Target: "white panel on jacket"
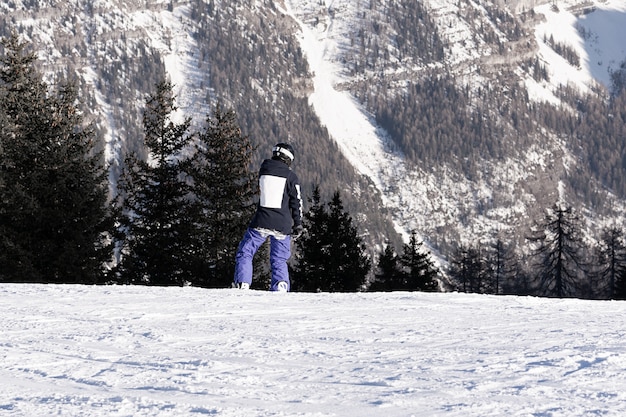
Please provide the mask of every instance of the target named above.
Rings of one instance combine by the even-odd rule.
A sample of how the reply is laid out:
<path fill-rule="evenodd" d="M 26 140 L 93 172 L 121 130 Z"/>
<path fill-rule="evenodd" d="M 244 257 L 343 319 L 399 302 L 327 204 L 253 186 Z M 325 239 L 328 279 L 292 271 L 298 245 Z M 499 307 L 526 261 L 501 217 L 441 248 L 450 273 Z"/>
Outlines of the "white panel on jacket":
<path fill-rule="evenodd" d="M 287 179 L 282 177 L 278 177 L 269 175 L 262 175 L 259 180 L 260 186 L 260 203 L 261 207 L 269 208 L 280 209 L 282 205 L 283 196 Z"/>

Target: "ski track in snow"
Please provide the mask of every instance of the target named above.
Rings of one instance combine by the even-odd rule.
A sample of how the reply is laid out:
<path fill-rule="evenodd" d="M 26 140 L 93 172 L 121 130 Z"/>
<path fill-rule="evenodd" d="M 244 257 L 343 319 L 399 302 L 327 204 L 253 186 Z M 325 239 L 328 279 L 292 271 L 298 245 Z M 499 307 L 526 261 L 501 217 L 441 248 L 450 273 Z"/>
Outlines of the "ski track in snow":
<path fill-rule="evenodd" d="M 171 416 L 204 415 L 227 416 L 564 416 L 622 416 L 626 411 L 626 331 L 623 325 L 626 303 L 457 294 L 395 293 L 337 294 L 277 294 L 269 292 L 183 288 L 69 286 L 0 284 L 0 357 L 0 416 Z"/>

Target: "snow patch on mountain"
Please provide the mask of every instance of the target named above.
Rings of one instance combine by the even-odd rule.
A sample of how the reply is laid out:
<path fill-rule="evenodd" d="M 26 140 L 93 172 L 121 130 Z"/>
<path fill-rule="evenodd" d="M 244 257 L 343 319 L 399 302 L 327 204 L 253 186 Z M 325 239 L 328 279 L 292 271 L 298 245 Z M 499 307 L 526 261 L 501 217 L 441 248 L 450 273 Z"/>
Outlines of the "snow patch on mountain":
<path fill-rule="evenodd" d="M 402 179 L 406 177 L 407 170 L 403 159 L 398 153 L 391 150 L 391 141 L 387 134 L 381 127 L 377 126 L 373 116 L 366 111 L 349 92 L 337 90 L 336 85 L 342 81 L 341 68 L 335 62 L 336 52 L 340 47 L 334 32 L 334 23 L 329 14 L 321 14 L 327 18 L 313 25 L 306 24 L 301 18 L 301 13 L 293 8 L 300 5 L 287 0 L 285 12 L 297 21 L 301 28 L 300 43 L 308 61 L 314 79 L 314 90 L 309 99 L 316 112 L 346 157 L 359 172 L 371 179 L 379 190 L 385 190 L 388 186 L 390 178 Z M 384 204 L 389 204 L 388 193 L 382 193 Z M 403 189 L 401 184 L 398 188 Z"/>
<path fill-rule="evenodd" d="M 131 15 L 135 30 L 141 30 L 145 31 L 152 47 L 159 52 L 163 58 L 166 72 L 174 86 L 174 91 L 177 97 L 178 110 L 175 114 L 174 120 L 180 122 L 191 113 L 202 113 L 206 107 L 205 96 L 201 89 L 204 76 L 200 69 L 199 60 L 199 48 L 192 36 L 193 28 L 189 21 L 190 7 L 185 5 L 179 5 L 170 11 L 164 10 L 155 11 L 145 10 L 138 10 Z"/>
<path fill-rule="evenodd" d="M 538 57 L 546 64 L 549 71 L 551 90 L 562 85 L 573 85 L 583 92 L 590 92 L 597 82 L 610 88 L 610 72 L 618 67 L 620 63 L 626 59 L 626 48 L 623 41 L 626 37 L 626 3 L 620 0 L 584 1 L 564 1 L 542 5 L 535 8 L 535 12 L 544 16 L 545 21 L 536 26 L 535 34 L 539 49 Z M 551 38 L 556 42 L 572 47 L 580 57 L 580 66 L 572 66 L 545 41 Z M 551 94 L 549 89 L 543 89 L 543 98 L 551 102 L 559 101 Z M 531 92 L 537 93 L 537 88 L 531 88 Z M 532 83 L 528 79 L 527 86 Z"/>
<path fill-rule="evenodd" d="M 614 0 L 600 3 L 598 8 L 589 13 L 579 16 L 576 23 L 577 28 L 587 54 L 586 65 L 592 77 L 608 87 L 610 86 L 610 73 L 618 67 L 620 63 L 626 60 L 626 45 L 624 41 L 626 37 L 626 2 Z"/>

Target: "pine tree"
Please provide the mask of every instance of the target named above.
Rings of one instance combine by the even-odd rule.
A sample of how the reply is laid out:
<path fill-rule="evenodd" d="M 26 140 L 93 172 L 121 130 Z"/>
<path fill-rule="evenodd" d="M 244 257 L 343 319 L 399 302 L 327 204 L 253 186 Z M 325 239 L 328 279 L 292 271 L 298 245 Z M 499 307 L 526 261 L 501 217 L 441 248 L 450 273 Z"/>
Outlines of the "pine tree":
<path fill-rule="evenodd" d="M 393 246 L 391 243 L 387 243 L 383 251 L 379 256 L 376 271 L 374 275 L 374 280 L 370 285 L 368 289 L 370 291 L 389 291 L 400 290 L 404 288 L 404 283 L 405 275 L 400 264 L 399 256 L 397 255 Z"/>
<path fill-rule="evenodd" d="M 623 240 L 623 230 L 617 227 L 603 229 L 601 239 L 598 245 L 597 252 L 600 268 L 599 275 L 603 283 L 608 298 L 616 298 L 618 291 L 623 284 L 621 281 L 626 273 L 626 246 Z"/>
<path fill-rule="evenodd" d="M 199 136 L 196 153 L 192 161 L 191 175 L 194 181 L 194 194 L 198 203 L 195 222 L 198 226 L 199 238 L 203 262 L 197 285 L 216 287 L 222 287 L 231 284 L 234 271 L 234 258 L 238 243 L 246 228 L 255 209 L 254 200 L 258 187 L 255 174 L 250 168 L 253 150 L 249 138 L 243 135 L 236 122 L 236 116 L 233 110 L 224 111 L 218 104 L 211 117 L 207 116 L 205 129 Z"/>
<path fill-rule="evenodd" d="M 358 234 L 358 229 L 354 224 L 351 216 L 344 208 L 340 194 L 337 190 L 329 203 L 328 229 L 331 242 L 330 252 L 332 256 L 328 259 L 326 280 L 330 291 L 352 292 L 361 290 L 371 269 L 371 261 L 367 255 L 365 245 L 362 238 Z"/>
<path fill-rule="evenodd" d="M 94 150 L 97 140 L 92 126 L 85 126 L 77 101 L 77 90 L 71 83 L 61 85 L 57 92 L 52 92 L 35 68 L 36 56 L 26 51 L 27 46 L 14 35 L 3 41 L 5 51 L 0 61 L 0 155 L 0 279 L 6 281 L 20 281 L 66 283 L 97 283 L 104 279 L 104 264 L 111 260 L 111 249 L 107 242 L 107 234 L 112 229 L 112 217 L 107 207 L 107 179 L 102 155 Z"/>
<path fill-rule="evenodd" d="M 195 225 L 192 221 L 193 207 L 188 171 L 190 158 L 182 152 L 192 143 L 189 131 L 191 120 L 188 118 L 177 124 L 171 118 L 177 109 L 170 81 L 162 81 L 156 87 L 156 93 L 147 99 L 143 120 L 146 145 L 149 151 L 149 161 L 144 161 L 133 155 L 126 160 L 126 166 L 119 185 L 124 201 L 124 212 L 121 222 L 125 237 L 119 270 L 121 281 L 127 283 L 141 283 L 151 285 L 183 285 L 194 277 L 195 261 L 200 246 L 196 239 Z"/>
<path fill-rule="evenodd" d="M 325 291 L 323 278 L 325 272 L 324 261 L 330 257 L 328 241 L 328 214 L 322 201 L 319 186 L 315 186 L 312 195 L 308 200 L 310 206 L 309 210 L 304 213 L 303 224 L 307 232 L 296 241 L 297 252 L 296 257 L 297 262 L 295 268 L 296 274 L 296 278 L 292 280 L 292 289 L 296 291 L 313 292 Z"/>
<path fill-rule="evenodd" d="M 458 291 L 469 293 L 482 293 L 484 289 L 485 269 L 486 271 L 485 261 L 479 248 L 467 245 L 461 245 L 456 249 L 451 261 L 450 275 L 456 285 Z"/>
<path fill-rule="evenodd" d="M 418 242 L 415 231 L 412 231 L 411 236 L 408 243 L 404 245 L 403 253 L 400 259 L 400 262 L 406 270 L 406 274 L 405 289 L 409 290 L 430 291 L 436 291 L 438 288 L 438 271 L 431 260 L 428 254 L 422 251 L 423 242 Z"/>
<path fill-rule="evenodd" d="M 534 256 L 535 256 L 538 275 L 538 290 L 540 294 L 549 296 L 562 297 L 579 295 L 581 286 L 580 277 L 581 273 L 585 272 L 581 252 L 583 245 L 580 235 L 581 221 L 573 211 L 571 207 L 565 208 L 555 204 L 545 218 L 543 223 L 539 224 L 536 233 L 528 239 L 532 242 L 538 243 Z"/>
<path fill-rule="evenodd" d="M 302 291 L 312 291 L 349 292 L 361 290 L 366 281 L 367 275 L 371 268 L 371 261 L 365 252 L 365 247 L 351 216 L 344 209 L 340 195 L 337 191 L 328 204 L 322 204 L 320 198 L 319 187 L 315 187 L 312 201 L 312 207 L 304 216 L 304 226 L 307 232 L 304 236 L 297 240 L 298 255 L 297 259 L 295 289 Z"/>

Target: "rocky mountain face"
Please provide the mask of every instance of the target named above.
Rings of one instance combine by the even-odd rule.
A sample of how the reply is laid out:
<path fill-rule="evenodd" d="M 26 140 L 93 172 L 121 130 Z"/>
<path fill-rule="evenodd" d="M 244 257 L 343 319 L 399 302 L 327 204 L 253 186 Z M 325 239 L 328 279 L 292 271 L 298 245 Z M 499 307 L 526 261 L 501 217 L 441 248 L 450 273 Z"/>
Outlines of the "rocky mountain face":
<path fill-rule="evenodd" d="M 296 167 L 308 196 L 316 183 L 328 195 L 339 189 L 373 253 L 381 248 L 387 238 L 398 247 L 410 231 L 415 229 L 443 265 L 456 244 L 501 239 L 516 244 L 520 252 L 528 251 L 525 241 L 529 229 L 555 202 L 576 208 L 586 219 L 586 237 L 592 242 L 602 224 L 622 220 L 626 195 L 623 110 L 619 110 L 621 64 L 625 58 L 598 29 L 606 25 L 598 18 L 624 23 L 626 12 L 618 1 L 464 0 L 188 0 L 184 1 L 96 0 L 1 0 L 0 5 L 2 36 L 16 31 L 38 51 L 42 70 L 51 84 L 63 79 L 75 80 L 81 88 L 85 109 L 99 130 L 111 171 L 112 192 L 126 153 L 143 151 L 141 116 L 145 100 L 159 80 L 169 76 L 175 85 L 180 113 L 200 125 L 217 102 L 235 109 L 240 125 L 258 147 L 258 161 L 268 155 L 271 144 L 291 140 L 298 153 Z"/>

